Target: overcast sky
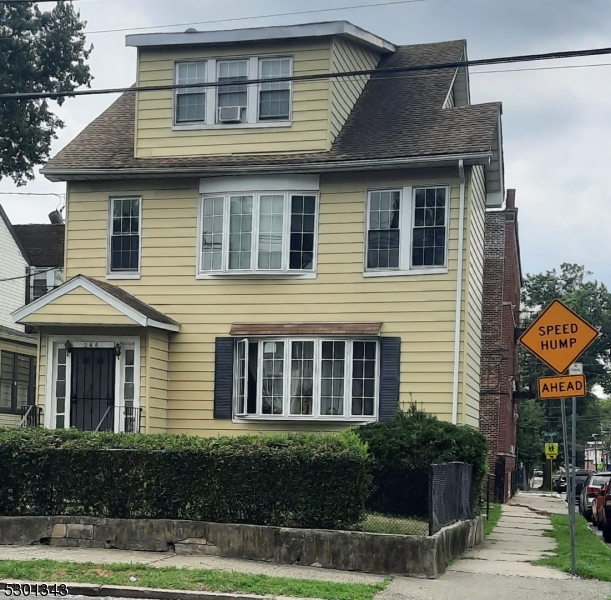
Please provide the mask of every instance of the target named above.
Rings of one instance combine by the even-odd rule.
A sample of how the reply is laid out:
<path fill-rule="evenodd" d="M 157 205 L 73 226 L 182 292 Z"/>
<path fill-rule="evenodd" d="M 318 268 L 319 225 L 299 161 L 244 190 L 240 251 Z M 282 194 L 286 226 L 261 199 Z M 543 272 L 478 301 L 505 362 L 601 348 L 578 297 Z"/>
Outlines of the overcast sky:
<path fill-rule="evenodd" d="M 611 210 L 609 184 L 605 178 L 611 168 L 609 145 L 611 134 L 611 56 L 471 69 L 472 102 L 502 101 L 506 187 L 517 189 L 523 270 L 527 274 L 558 267 L 562 261 L 582 263 L 611 288 Z M 221 29 L 346 19 L 398 45 L 466 38 L 470 59 L 611 46 L 611 3 L 606 0 L 421 0 L 367 8 L 341 8 L 346 6 L 386 1 L 382 0 L 308 0 L 260 0 L 256 3 L 239 0 L 81 0 L 76 2 L 87 24 L 88 38 L 95 46 L 90 61 L 95 88 L 127 86 L 135 82 L 136 50 L 125 46 L 125 32 L 95 33 L 100 30 L 157 26 L 163 31 L 183 31 L 187 26 L 161 27 L 166 25 L 192 23 L 198 30 Z M 11 180 L 0 181 L 0 202 L 14 223 L 47 222 L 47 215 L 61 200 L 55 196 L 15 196 L 6 192 L 63 193 L 65 184 L 52 183 L 41 177 L 17 190 Z M 58 112 L 67 125 L 54 144 L 53 155 L 62 148 L 116 98 L 109 96 L 69 99 Z M 337 7 L 342 9 L 256 19 L 255 16 Z M 572 65 L 608 65 L 579 68 L 540 69 Z M 499 73 L 481 72 L 526 68 L 533 69 Z M 228 20 L 248 16 L 248 20 Z"/>

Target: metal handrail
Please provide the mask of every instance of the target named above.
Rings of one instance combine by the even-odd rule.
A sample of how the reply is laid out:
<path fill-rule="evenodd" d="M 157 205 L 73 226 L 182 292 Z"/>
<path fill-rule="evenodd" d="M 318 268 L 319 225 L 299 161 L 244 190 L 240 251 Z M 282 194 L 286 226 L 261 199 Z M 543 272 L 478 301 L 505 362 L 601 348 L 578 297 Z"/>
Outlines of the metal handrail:
<path fill-rule="evenodd" d="M 28 417 L 32 411 L 32 410 L 36 408 L 36 405 L 30 405 L 24 413 L 21 420 L 20 425 L 20 427 L 24 427 L 25 425 L 28 421 Z"/>
<path fill-rule="evenodd" d="M 115 406 L 109 406 L 105 412 L 102 418 L 95 429 L 94 432 L 99 432 L 99 430 L 106 418 L 108 414 L 114 407 Z"/>

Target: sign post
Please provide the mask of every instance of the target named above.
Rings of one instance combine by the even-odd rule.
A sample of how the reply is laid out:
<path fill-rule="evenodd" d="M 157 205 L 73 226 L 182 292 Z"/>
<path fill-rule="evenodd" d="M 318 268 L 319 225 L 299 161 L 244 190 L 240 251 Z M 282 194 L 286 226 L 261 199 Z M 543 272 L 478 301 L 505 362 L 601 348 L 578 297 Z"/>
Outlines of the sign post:
<path fill-rule="evenodd" d="M 598 330 L 558 300 L 554 300 L 525 331 L 519 339 L 521 344 L 551 369 L 558 374 L 558 377 L 543 377 L 538 380 L 539 398 L 544 400 L 561 398 L 561 402 L 565 464 L 567 479 L 567 492 L 571 545 L 571 574 L 575 575 L 575 539 L 576 535 L 575 508 L 576 482 L 575 478 L 576 460 L 576 398 L 587 394 L 586 382 L 583 372 L 583 366 L 578 363 L 573 364 L 599 336 Z M 572 397 L 572 461 L 569 466 L 565 397 Z M 570 374 L 564 375 L 568 368 Z"/>

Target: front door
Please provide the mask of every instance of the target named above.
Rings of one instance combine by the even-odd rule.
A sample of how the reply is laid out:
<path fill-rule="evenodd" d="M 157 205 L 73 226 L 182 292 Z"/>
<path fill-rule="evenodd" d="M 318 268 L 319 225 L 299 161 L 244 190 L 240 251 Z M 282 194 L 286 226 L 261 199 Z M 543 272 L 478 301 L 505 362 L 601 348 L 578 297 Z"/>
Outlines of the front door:
<path fill-rule="evenodd" d="M 72 348 L 71 353 L 71 400 L 70 425 L 81 430 L 92 431 L 114 431 L 115 379 L 115 371 L 116 357 L 114 348 Z"/>

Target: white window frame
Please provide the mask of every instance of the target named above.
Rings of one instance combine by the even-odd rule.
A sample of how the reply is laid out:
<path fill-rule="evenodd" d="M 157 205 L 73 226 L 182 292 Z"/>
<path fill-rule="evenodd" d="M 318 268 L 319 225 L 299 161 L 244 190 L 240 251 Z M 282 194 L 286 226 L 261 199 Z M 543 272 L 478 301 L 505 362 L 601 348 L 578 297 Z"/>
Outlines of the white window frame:
<path fill-rule="evenodd" d="M 221 129 L 225 130 L 247 128 L 263 128 L 286 127 L 292 126 L 293 108 L 293 82 L 289 81 L 290 96 L 289 103 L 289 118 L 285 120 L 259 120 L 259 101 L 260 85 L 255 83 L 247 83 L 247 122 L 233 123 L 219 123 L 217 116 L 218 109 L 217 94 L 218 86 L 202 87 L 202 92 L 205 92 L 205 121 L 177 122 L 177 90 L 174 91 L 172 106 L 172 129 L 178 131 L 184 130 Z M 236 61 L 248 61 L 248 79 L 255 81 L 260 78 L 261 61 L 269 59 L 290 59 L 290 77 L 294 72 L 294 60 L 292 55 L 285 54 L 273 55 L 243 56 L 229 56 L 206 59 L 205 58 L 183 59 L 174 61 L 173 76 L 174 85 L 178 85 L 178 65 L 185 63 L 194 62 L 206 64 L 206 83 L 217 83 L 217 62 Z"/>
<path fill-rule="evenodd" d="M 143 212 L 143 197 L 135 195 L 131 196 L 110 196 L 108 204 L 107 229 L 107 266 L 106 279 L 111 280 L 115 279 L 120 280 L 136 280 L 141 278 L 142 260 L 142 242 L 143 222 L 142 218 Z M 112 255 L 113 219 L 113 205 L 115 200 L 139 200 L 139 224 L 138 271 L 116 271 L 111 270 Z"/>
<path fill-rule="evenodd" d="M 326 421 L 346 423 L 369 423 L 378 421 L 380 390 L 380 347 L 379 338 L 331 336 L 326 337 L 294 336 L 285 338 L 276 336 L 272 337 L 238 338 L 234 350 L 233 389 L 233 400 L 232 405 L 233 423 L 245 423 L 255 421 Z M 324 341 L 345 342 L 344 373 L 344 415 L 320 415 L 321 399 L 321 389 L 322 345 Z M 312 414 L 300 415 L 290 413 L 291 357 L 291 342 L 314 341 L 313 400 Z M 353 342 L 376 342 L 376 358 L 373 415 L 351 415 L 353 366 Z M 262 344 L 268 342 L 284 342 L 283 403 L 283 413 L 279 415 L 262 414 L 262 391 L 263 379 L 262 375 L 263 359 Z M 238 414 L 237 407 L 238 372 L 237 368 L 238 344 L 243 341 L 259 343 L 257 359 L 257 385 L 256 414 L 246 414 L 248 398 L 246 393 L 244 414 Z M 246 390 L 248 382 L 248 371 L 246 381 Z"/>
<path fill-rule="evenodd" d="M 56 268 L 34 267 L 30 267 L 30 302 L 34 302 L 34 284 L 35 276 L 38 275 L 45 274 L 46 285 L 48 289 L 47 293 L 51 291 L 63 283 L 63 269 L 60 267 Z"/>
<path fill-rule="evenodd" d="M 444 274 L 448 273 L 449 255 L 449 235 L 451 219 L 451 185 L 443 183 L 396 187 L 375 187 L 367 190 L 365 206 L 365 218 L 363 272 L 364 277 L 376 277 L 414 275 Z M 415 193 L 417 189 L 426 189 L 429 188 L 446 188 L 446 194 L 445 257 L 444 266 L 412 266 L 412 244 L 415 202 Z M 400 244 L 399 249 L 399 268 L 392 268 L 372 269 L 367 266 L 370 212 L 371 193 L 381 191 L 398 191 L 400 195 L 399 208 L 400 212 L 399 217 Z"/>
<path fill-rule="evenodd" d="M 125 376 L 125 350 L 134 349 L 134 393 L 133 408 L 140 408 L 141 360 L 141 343 L 139 337 L 124 337 L 110 338 L 106 336 L 91 335 L 93 336 L 68 336 L 73 348 L 114 348 L 118 342 L 121 346 L 121 355 L 116 357 L 115 370 L 115 411 L 121 416 L 121 411 L 125 406 L 124 390 Z M 66 336 L 49 336 L 47 340 L 47 358 L 45 394 L 44 425 L 46 429 L 56 429 L 57 408 L 55 398 L 55 393 L 57 374 L 57 349 L 65 346 Z M 66 367 L 65 412 L 64 429 L 70 428 L 71 392 L 71 357 L 69 353 L 66 358 Z M 115 415 L 114 423 L 115 427 L 115 434 L 123 431 L 124 421 Z"/>
<path fill-rule="evenodd" d="M 180 89 L 175 89 L 173 96 L 173 124 L 180 126 L 187 124 L 190 125 L 194 123 L 206 123 L 208 118 L 208 107 L 209 88 L 203 87 L 199 88 L 188 88 L 195 91 L 190 92 L 192 93 L 200 93 L 204 94 L 204 120 L 186 121 L 178 121 L 177 117 L 178 111 L 178 96 L 188 94 L 189 92 L 181 92 Z M 176 62 L 174 69 L 174 83 L 178 86 L 178 73 L 180 64 L 195 63 L 200 63 L 204 64 L 205 78 L 206 83 L 212 80 L 208 74 L 209 65 L 207 60 L 186 60 L 184 61 Z"/>
<path fill-rule="evenodd" d="M 309 279 L 315 278 L 317 273 L 318 236 L 320 205 L 320 194 L 318 190 L 305 191 L 301 190 L 277 190 L 220 192 L 222 193 L 209 192 L 200 194 L 198 206 L 198 233 L 196 279 L 206 279 L 222 277 L 254 277 L 259 276 L 267 278 L 276 276 L 282 278 L 289 277 Z M 267 195 L 284 195 L 283 232 L 282 269 L 258 269 L 259 237 L 260 197 Z M 313 259 L 312 269 L 289 269 L 290 253 L 291 202 L 292 196 L 314 196 L 315 200 Z M 253 196 L 251 262 L 251 269 L 228 269 L 230 214 L 230 199 L 237 196 Z M 204 198 L 223 198 L 223 229 L 222 270 L 208 271 L 202 269 L 203 247 L 203 214 Z"/>

